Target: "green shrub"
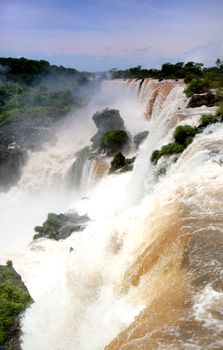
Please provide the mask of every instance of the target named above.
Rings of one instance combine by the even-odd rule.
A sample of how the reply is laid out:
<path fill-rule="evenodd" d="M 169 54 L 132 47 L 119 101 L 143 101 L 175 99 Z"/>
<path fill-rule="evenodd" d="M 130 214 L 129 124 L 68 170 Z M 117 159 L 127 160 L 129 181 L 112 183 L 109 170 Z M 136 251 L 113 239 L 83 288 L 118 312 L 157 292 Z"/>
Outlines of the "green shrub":
<path fill-rule="evenodd" d="M 155 150 L 152 154 L 151 157 L 151 161 L 153 164 L 157 164 L 158 160 L 163 156 L 174 155 L 172 154 L 177 154 L 182 153 L 186 146 L 180 144 L 175 142 L 176 143 L 170 143 L 166 145 L 163 146 L 159 152 L 159 150 Z"/>
<path fill-rule="evenodd" d="M 187 125 L 183 125 L 181 126 L 177 126 L 174 132 L 174 138 L 175 142 L 181 145 L 182 145 L 186 146 L 188 143 L 188 141 L 187 139 L 192 137 L 192 138 L 196 135 L 198 131 L 197 128 Z M 190 140 L 192 139 L 188 139 Z M 190 143 L 191 141 L 189 142 Z"/>
<path fill-rule="evenodd" d="M 112 172 L 119 169 L 125 165 L 125 156 L 120 152 L 118 152 L 115 156 L 113 160 L 111 161 L 111 165 L 110 172 Z"/>
<path fill-rule="evenodd" d="M 210 88 L 210 84 L 208 80 L 204 79 L 192 79 L 187 88 L 185 91 L 187 97 L 190 97 L 195 94 L 199 94 L 207 92 Z"/>
<path fill-rule="evenodd" d="M 37 239 L 39 238 L 46 237 L 50 239 L 58 240 L 59 239 L 58 232 L 60 229 L 65 219 L 64 215 L 62 214 L 56 215 L 58 214 L 53 213 L 49 213 L 47 217 L 47 219 L 43 224 L 42 226 L 35 226 L 34 230 L 38 233 L 33 236 L 33 239 Z"/>
<path fill-rule="evenodd" d="M 32 300 L 27 290 L 24 289 L 20 286 L 15 284 L 13 274 L 13 269 L 11 261 L 8 261 L 6 266 L 0 266 L 0 345 L 4 344 L 8 337 L 9 337 L 11 328 L 13 329 L 13 327 L 19 316 L 26 308 L 32 301 Z"/>
<path fill-rule="evenodd" d="M 162 147 L 160 152 L 161 156 L 165 155 L 169 155 L 176 154 L 183 152 L 183 151 L 185 147 L 185 146 L 182 145 L 178 143 L 170 143 L 166 145 L 165 145 Z"/>
<path fill-rule="evenodd" d="M 106 150 L 108 154 L 113 154 L 120 151 L 125 144 L 126 144 L 128 140 L 128 136 L 126 132 L 123 130 L 114 129 L 105 133 L 102 139 L 102 145 Z"/>
<path fill-rule="evenodd" d="M 135 160 L 135 157 L 129 158 L 125 158 L 125 156 L 120 152 L 116 154 L 114 158 L 111 162 L 111 165 L 109 173 L 112 173 L 117 170 L 120 170 L 120 172 L 124 172 L 129 171 L 133 169 L 133 165 Z"/>
<path fill-rule="evenodd" d="M 218 116 L 222 118 L 223 118 L 223 103 L 221 103 L 218 108 L 217 115 Z"/>
<path fill-rule="evenodd" d="M 156 150 L 152 152 L 151 159 L 150 159 L 153 164 L 157 164 L 158 160 L 163 156 L 165 156 L 182 153 L 185 148 L 192 142 L 195 135 L 197 134 L 198 130 L 197 128 L 188 125 L 184 125 L 182 126 L 177 126 L 174 132 L 174 140 L 175 142 L 165 145 L 160 149 L 162 150 Z"/>
<path fill-rule="evenodd" d="M 216 123 L 220 120 L 217 118 L 218 117 L 211 114 L 205 114 L 203 115 L 202 115 L 200 119 L 200 123 L 199 127 L 205 127 L 211 124 Z"/>
<path fill-rule="evenodd" d="M 152 163 L 155 164 L 157 164 L 158 161 L 161 157 L 162 156 L 160 151 L 158 150 L 154 150 L 152 153 L 151 158 L 150 158 Z"/>

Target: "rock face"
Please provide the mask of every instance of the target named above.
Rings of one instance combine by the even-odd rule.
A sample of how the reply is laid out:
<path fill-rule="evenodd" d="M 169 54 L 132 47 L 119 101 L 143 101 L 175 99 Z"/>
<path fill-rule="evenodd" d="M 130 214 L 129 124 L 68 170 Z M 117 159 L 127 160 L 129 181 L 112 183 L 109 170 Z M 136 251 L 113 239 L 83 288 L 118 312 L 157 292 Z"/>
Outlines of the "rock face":
<path fill-rule="evenodd" d="M 24 164 L 27 158 L 27 152 L 15 144 L 0 144 L 0 191 L 5 190 L 7 190 L 10 186 L 15 184 L 20 176 L 21 168 Z"/>
<path fill-rule="evenodd" d="M 0 264 L 0 350 L 7 350 L 11 349 L 16 350 L 21 350 L 20 341 L 21 332 L 20 323 L 20 319 L 22 314 L 25 310 L 31 303 L 32 299 L 27 289 L 22 280 L 20 275 L 16 272 L 12 265 L 12 261 L 8 261 L 6 266 Z"/>
<path fill-rule="evenodd" d="M 191 98 L 189 102 L 188 107 L 189 108 L 201 107 L 201 106 L 205 105 L 209 107 L 213 106 L 215 102 L 215 95 L 211 93 L 206 93 L 208 94 L 194 94 Z"/>
<path fill-rule="evenodd" d="M 95 124 L 99 131 L 100 131 L 103 133 L 109 130 L 118 129 L 125 129 L 124 122 L 120 115 L 119 111 L 114 109 L 104 109 L 103 111 L 95 113 L 92 118 Z"/>
<path fill-rule="evenodd" d="M 37 232 L 32 239 L 45 238 L 57 240 L 65 239 L 70 236 L 72 232 L 77 231 L 81 231 L 85 228 L 86 224 L 89 220 L 89 217 L 85 215 L 81 216 L 74 212 L 70 213 L 60 214 L 49 213 L 46 221 L 40 226 L 35 226 L 35 232 Z"/>
<path fill-rule="evenodd" d="M 114 130 L 125 130 L 125 127 L 124 122 L 120 115 L 119 111 L 114 109 L 105 109 L 103 110 L 95 113 L 92 118 L 95 124 L 98 129 L 98 132 L 93 136 L 91 140 L 93 144 L 93 149 L 97 149 L 101 147 L 102 140 L 105 133 Z"/>
<path fill-rule="evenodd" d="M 139 133 L 134 136 L 134 139 L 133 139 L 136 146 L 137 147 L 143 142 L 148 135 L 150 133 L 147 131 L 143 131 Z"/>
<path fill-rule="evenodd" d="M 118 153 L 117 153 L 111 163 L 111 165 L 109 173 L 112 173 L 117 171 L 122 172 L 131 171 L 133 168 L 134 163 L 135 159 L 135 157 L 131 158 L 127 158 L 120 152 Z"/>
<path fill-rule="evenodd" d="M 131 134 L 126 130 L 123 119 L 122 119 L 118 110 L 112 109 L 105 109 L 95 113 L 92 118 L 98 130 L 96 134 L 91 139 L 91 146 L 83 148 L 75 154 L 76 158 L 71 167 L 67 179 L 68 183 L 74 185 L 78 189 L 83 188 L 82 177 L 85 169 L 93 169 L 93 173 L 97 171 L 97 166 L 99 163 L 99 168 L 103 170 L 102 173 L 107 173 L 108 169 L 107 156 L 113 156 L 120 152 L 129 153 L 131 141 Z M 139 137 L 145 137 L 145 133 Z M 99 169 L 99 174 L 102 172 Z"/>

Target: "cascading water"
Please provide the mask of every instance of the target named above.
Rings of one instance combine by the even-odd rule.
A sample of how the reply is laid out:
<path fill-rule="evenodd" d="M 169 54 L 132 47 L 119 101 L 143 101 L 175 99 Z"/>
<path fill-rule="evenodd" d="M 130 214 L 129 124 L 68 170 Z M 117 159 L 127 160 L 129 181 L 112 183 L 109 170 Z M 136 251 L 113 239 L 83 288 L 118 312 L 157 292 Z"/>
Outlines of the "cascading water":
<path fill-rule="evenodd" d="M 215 111 L 208 108 L 186 109 L 186 100 L 183 92 L 185 86 L 180 82 L 145 80 L 141 81 L 116 81 L 103 83 L 113 107 L 126 106 L 120 111 L 127 125 L 129 107 L 126 103 L 126 90 L 135 97 L 135 111 L 140 104 L 140 113 L 145 113 L 148 122 L 140 122 L 139 116 L 130 114 L 129 129 L 136 130 L 140 123 L 150 131 L 149 136 L 141 146 L 132 172 L 106 176 L 89 188 L 84 199 L 76 199 L 70 206 L 82 214 L 87 213 L 92 220 L 84 231 L 73 234 L 64 241 L 58 242 L 43 239 L 30 244 L 25 251 L 12 256 L 16 268 L 21 274 L 35 301 L 23 318 L 23 350 L 55 350 L 59 349 L 98 350 L 105 348 L 110 350 L 161 349 L 221 349 L 223 332 L 222 322 L 223 316 L 222 250 L 223 246 L 222 192 L 223 184 L 222 168 L 223 158 L 222 147 L 223 127 L 220 123 L 207 127 L 168 169 L 166 175 L 157 178 L 156 171 L 149 161 L 152 150 L 170 141 L 175 126 L 179 124 L 197 124 L 200 115 L 206 111 Z M 117 87 L 119 92 L 124 90 L 122 104 L 120 94 L 115 94 Z M 102 106 L 104 102 L 101 96 L 97 104 Z"/>

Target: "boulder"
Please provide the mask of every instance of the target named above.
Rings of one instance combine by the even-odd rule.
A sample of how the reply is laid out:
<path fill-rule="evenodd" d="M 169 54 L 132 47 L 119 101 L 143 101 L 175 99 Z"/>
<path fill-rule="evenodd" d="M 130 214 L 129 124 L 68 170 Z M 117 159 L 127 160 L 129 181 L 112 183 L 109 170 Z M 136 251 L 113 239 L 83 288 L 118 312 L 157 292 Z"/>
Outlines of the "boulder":
<path fill-rule="evenodd" d="M 41 226 L 37 226 L 33 229 L 38 233 L 34 235 L 33 239 L 44 238 L 58 240 L 65 239 L 70 236 L 72 232 L 77 231 L 81 231 L 85 228 L 86 224 L 90 219 L 87 215 L 80 216 L 77 212 L 70 212 L 69 213 L 61 214 L 49 213 L 45 222 Z"/>
<path fill-rule="evenodd" d="M 114 130 L 125 130 L 125 127 L 124 122 L 120 115 L 119 111 L 114 109 L 104 109 L 104 110 L 96 112 L 93 116 L 92 118 L 98 130 L 96 134 L 91 138 L 91 140 L 93 144 L 93 149 L 99 149 L 99 152 L 101 152 L 101 145 L 103 137 L 105 133 Z"/>
<path fill-rule="evenodd" d="M 98 130 L 104 133 L 109 130 L 118 129 L 125 129 L 124 122 L 120 115 L 119 111 L 114 109 L 108 109 L 108 108 L 101 111 L 95 113 L 92 118 Z"/>
<path fill-rule="evenodd" d="M 215 102 L 215 95 L 213 93 L 209 92 L 210 93 L 202 94 L 194 94 L 191 98 L 189 102 L 188 107 L 189 108 L 201 107 L 201 106 L 205 105 L 209 107 L 213 106 Z"/>
<path fill-rule="evenodd" d="M 114 158 L 111 162 L 111 166 L 109 172 L 110 174 L 116 172 L 116 171 L 121 172 L 131 171 L 133 168 L 134 163 L 135 159 L 135 157 L 131 158 L 127 158 L 120 152 L 116 154 Z"/>
<path fill-rule="evenodd" d="M 138 148 L 138 147 L 145 139 L 148 136 L 149 132 L 147 131 L 143 131 L 135 135 L 133 140 L 137 148 Z"/>
<path fill-rule="evenodd" d="M 25 163 L 28 155 L 26 151 L 18 146 L 14 143 L 10 144 L 0 144 L 0 190 L 6 190 L 17 182 L 20 176 L 22 167 Z"/>

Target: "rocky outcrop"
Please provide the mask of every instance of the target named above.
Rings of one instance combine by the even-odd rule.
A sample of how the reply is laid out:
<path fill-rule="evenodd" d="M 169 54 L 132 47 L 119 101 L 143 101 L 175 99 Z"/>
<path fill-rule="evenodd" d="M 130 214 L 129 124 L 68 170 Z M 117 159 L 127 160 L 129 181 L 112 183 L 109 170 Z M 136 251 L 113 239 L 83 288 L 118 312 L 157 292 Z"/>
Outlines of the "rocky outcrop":
<path fill-rule="evenodd" d="M 20 176 L 22 166 L 24 165 L 28 155 L 27 156 L 27 151 L 18 146 L 14 143 L 10 144 L 0 144 L 0 191 L 5 190 L 6 190 L 17 182 Z"/>
<path fill-rule="evenodd" d="M 191 98 L 189 102 L 188 107 L 189 108 L 201 107 L 201 106 L 205 105 L 209 107 L 213 106 L 215 103 L 215 95 L 212 93 L 210 92 L 206 94 L 194 94 Z"/>
<path fill-rule="evenodd" d="M 114 109 L 105 109 L 102 111 L 96 112 L 93 116 L 92 118 L 98 130 L 104 133 L 109 130 L 118 129 L 125 129 L 124 122 L 120 115 L 119 111 Z"/>
<path fill-rule="evenodd" d="M 122 172 L 131 171 L 133 168 L 134 163 L 135 159 L 135 157 L 131 158 L 127 158 L 120 152 L 116 154 L 114 158 L 111 162 L 111 166 L 109 172 L 110 174 L 119 171 L 117 172 Z"/>
<path fill-rule="evenodd" d="M 16 350 L 21 350 L 20 340 L 21 334 L 21 329 L 20 322 L 22 314 L 25 310 L 31 303 L 32 299 L 27 289 L 22 280 L 20 275 L 16 272 L 12 265 L 12 261 L 8 261 L 6 265 L 0 265 L 0 350 L 7 350 L 11 349 Z"/>
<path fill-rule="evenodd" d="M 34 230 L 38 233 L 34 235 L 33 239 L 46 238 L 56 240 L 60 240 L 65 239 L 70 236 L 72 232 L 78 231 L 82 231 L 85 227 L 87 222 L 90 220 L 88 216 L 85 215 L 81 216 L 75 212 L 68 212 L 70 213 L 61 214 L 49 213 L 45 222 L 40 226 L 36 226 Z"/>
<path fill-rule="evenodd" d="M 111 131 L 114 130 L 121 130 L 125 131 L 125 127 L 124 122 L 120 115 L 119 111 L 114 109 L 105 109 L 103 110 L 95 113 L 92 118 L 98 130 L 96 134 L 92 137 L 91 142 L 92 140 L 92 148 L 94 149 L 98 149 L 99 153 L 103 150 L 103 138 L 106 133 Z"/>
<path fill-rule="evenodd" d="M 148 136 L 149 132 L 147 131 L 143 131 L 139 133 L 134 136 L 133 140 L 137 148 L 138 148 L 138 147 L 145 139 Z"/>

